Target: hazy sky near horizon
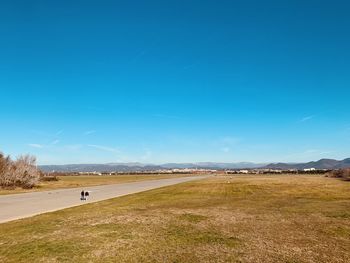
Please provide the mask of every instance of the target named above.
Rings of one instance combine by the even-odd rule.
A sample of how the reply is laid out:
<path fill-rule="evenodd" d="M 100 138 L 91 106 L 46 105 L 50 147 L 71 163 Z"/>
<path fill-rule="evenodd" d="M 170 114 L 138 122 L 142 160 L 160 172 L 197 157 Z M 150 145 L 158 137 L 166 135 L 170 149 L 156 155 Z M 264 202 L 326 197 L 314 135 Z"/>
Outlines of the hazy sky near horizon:
<path fill-rule="evenodd" d="M 15 156 L 25 152 L 36 155 L 40 164 L 125 162 L 139 161 L 149 163 L 213 161 L 222 162 L 250 161 L 261 162 L 284 161 L 295 162 L 329 158 L 343 159 L 350 156 L 350 1 L 280 1 L 255 1 L 251 0 L 233 1 L 23 1 L 0 1 L 0 151 Z"/>

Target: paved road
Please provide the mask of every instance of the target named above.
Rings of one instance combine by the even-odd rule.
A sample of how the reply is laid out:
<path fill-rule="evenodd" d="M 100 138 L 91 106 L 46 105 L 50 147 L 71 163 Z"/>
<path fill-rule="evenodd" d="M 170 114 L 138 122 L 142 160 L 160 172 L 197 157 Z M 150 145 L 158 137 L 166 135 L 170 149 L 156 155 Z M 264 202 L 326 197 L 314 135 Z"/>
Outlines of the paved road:
<path fill-rule="evenodd" d="M 100 186 L 86 187 L 83 189 L 90 192 L 90 196 L 88 201 L 80 201 L 80 193 L 83 188 L 74 188 L 20 194 L 4 195 L 0 196 L 0 223 L 31 216 L 43 213 L 50 212 L 66 208 L 99 201 L 149 190 L 157 188 L 200 179 L 208 177 L 206 176 L 194 176 L 190 177 L 185 177 L 145 181 L 119 184 L 107 185 Z"/>

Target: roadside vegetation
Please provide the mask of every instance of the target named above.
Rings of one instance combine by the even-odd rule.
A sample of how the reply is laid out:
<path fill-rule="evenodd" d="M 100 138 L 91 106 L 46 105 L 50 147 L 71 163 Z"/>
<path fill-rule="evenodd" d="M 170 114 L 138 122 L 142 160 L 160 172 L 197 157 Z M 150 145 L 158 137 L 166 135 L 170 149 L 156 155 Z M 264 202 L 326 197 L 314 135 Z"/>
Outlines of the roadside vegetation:
<path fill-rule="evenodd" d="M 322 176 L 289 176 L 272 175 L 236 176 L 217 176 L 198 181 L 190 182 L 68 209 L 2 224 L 0 228 L 0 262 L 135 262 L 347 262 L 350 257 L 350 183 L 342 180 L 336 180 Z"/>
<path fill-rule="evenodd" d="M 5 156 L 0 152 L 0 187 L 7 189 L 13 189 L 17 187 L 22 187 L 20 188 L 28 189 L 33 187 L 39 182 L 40 176 L 40 171 L 36 167 L 36 157 L 29 155 L 23 155 L 19 157 L 15 160 L 11 160 L 10 156 Z"/>

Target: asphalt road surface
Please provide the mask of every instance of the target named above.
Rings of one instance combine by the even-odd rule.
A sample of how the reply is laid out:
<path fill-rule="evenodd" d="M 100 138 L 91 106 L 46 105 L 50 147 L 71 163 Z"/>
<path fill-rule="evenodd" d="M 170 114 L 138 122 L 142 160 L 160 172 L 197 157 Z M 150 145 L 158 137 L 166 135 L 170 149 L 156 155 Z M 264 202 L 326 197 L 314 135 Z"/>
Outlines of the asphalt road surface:
<path fill-rule="evenodd" d="M 206 178 L 208 176 L 194 176 L 190 177 L 185 177 L 145 181 L 108 185 L 79 188 L 62 189 L 56 190 L 18 194 L 6 195 L 0 195 L 0 223 L 36 215 L 48 212 L 56 211 L 62 209 L 99 201 L 131 194 L 180 183 Z M 80 201 L 80 194 L 82 190 L 90 192 L 89 200 L 85 201 Z"/>

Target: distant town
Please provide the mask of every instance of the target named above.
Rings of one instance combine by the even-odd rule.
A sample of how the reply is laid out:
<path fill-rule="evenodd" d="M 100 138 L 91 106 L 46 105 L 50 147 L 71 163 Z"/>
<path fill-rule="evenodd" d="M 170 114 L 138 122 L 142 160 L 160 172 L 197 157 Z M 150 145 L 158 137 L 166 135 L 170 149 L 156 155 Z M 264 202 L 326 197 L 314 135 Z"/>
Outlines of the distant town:
<path fill-rule="evenodd" d="M 302 170 L 292 169 L 285 170 L 277 169 L 239 169 L 235 170 L 209 169 L 193 169 L 185 168 L 183 169 L 171 169 L 151 170 L 153 171 L 148 170 L 140 171 L 124 171 L 102 172 L 97 171 L 87 172 L 72 172 L 66 173 L 72 175 L 98 175 L 102 176 L 107 175 L 114 175 L 147 174 L 223 174 L 283 174 L 324 174 L 332 170 L 326 169 L 307 168 Z M 60 174 L 64 172 L 57 172 L 53 171 L 50 173 L 58 173 Z"/>
<path fill-rule="evenodd" d="M 263 164 L 246 162 L 234 163 L 217 163 L 213 162 L 197 163 L 173 163 L 161 164 L 123 163 L 95 164 L 79 164 L 57 165 L 43 165 L 38 167 L 45 172 L 50 174 L 57 173 L 81 175 L 108 175 L 131 174 L 324 174 L 330 171 L 342 169 L 350 167 L 350 158 L 342 160 L 326 159 L 304 163 L 277 163 Z"/>

